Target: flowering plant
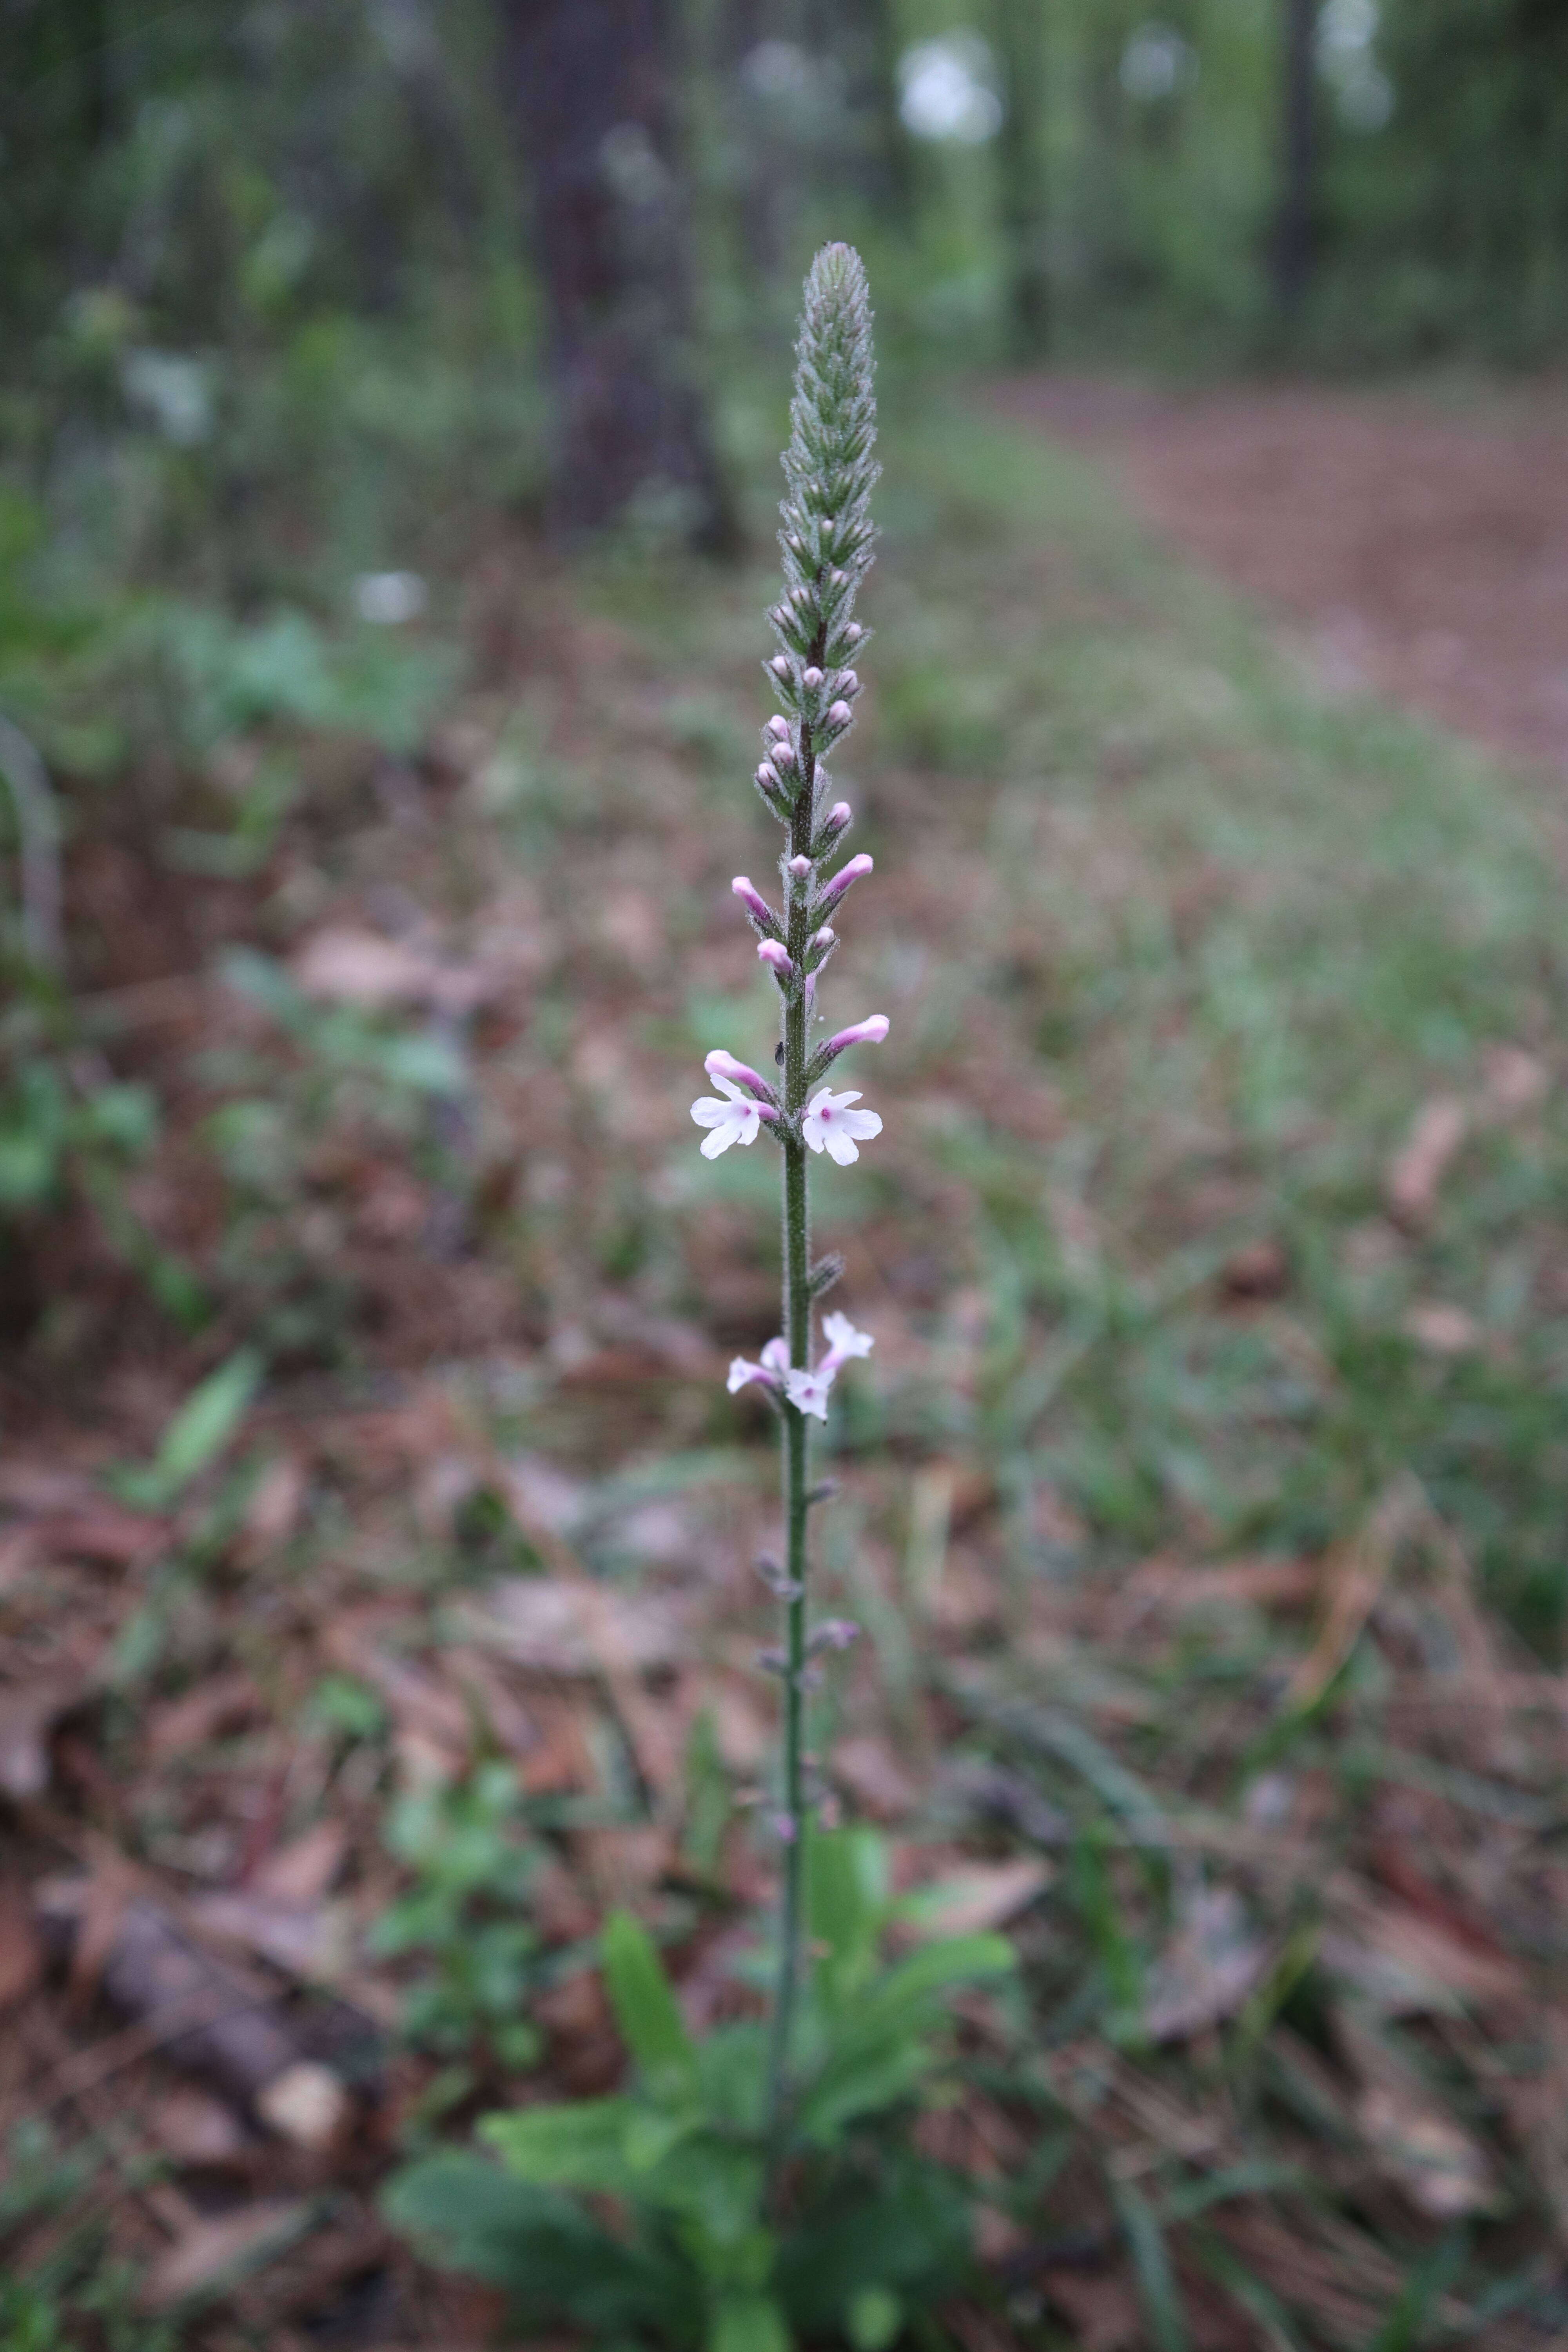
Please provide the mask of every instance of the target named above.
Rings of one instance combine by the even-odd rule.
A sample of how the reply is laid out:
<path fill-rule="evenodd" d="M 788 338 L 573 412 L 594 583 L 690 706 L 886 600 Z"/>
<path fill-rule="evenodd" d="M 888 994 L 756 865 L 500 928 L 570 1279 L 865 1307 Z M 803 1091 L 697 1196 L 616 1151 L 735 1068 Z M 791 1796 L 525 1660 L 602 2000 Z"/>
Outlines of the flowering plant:
<path fill-rule="evenodd" d="M 782 509 L 785 594 L 769 615 L 777 646 L 766 670 L 779 709 L 768 721 L 756 789 L 784 831 L 778 910 L 744 875 L 732 884 L 777 989 L 781 1031 L 773 1080 L 718 1047 L 705 1060 L 715 1092 L 691 1106 L 709 1160 L 770 1133 L 782 1154 L 784 1330 L 729 1369 L 729 1391 L 759 1390 L 780 1420 L 785 1552 L 761 1566 L 784 1610 L 784 1642 L 762 1659 L 782 1680 L 779 1783 L 770 1817 L 781 1854 L 781 1894 L 769 2014 L 739 2017 L 693 2039 L 647 1928 L 621 1913 L 602 1938 L 605 1985 L 636 2073 L 627 2094 L 488 2116 L 479 2127 L 505 2169 L 452 2152 L 402 2175 L 389 2199 L 393 2214 L 445 2259 L 506 2284 L 521 2325 L 570 2319 L 597 2342 L 702 2347 L 705 2352 L 784 2352 L 800 2341 L 878 2352 L 904 2335 L 910 2315 L 963 2278 L 967 2256 L 966 2185 L 909 2145 L 908 2113 L 948 2055 L 950 1989 L 1009 1969 L 1012 1948 L 989 1933 L 921 1942 L 889 1960 L 889 1932 L 918 1938 L 917 1906 L 890 1896 L 881 1843 L 871 1832 L 813 1822 L 805 1740 L 805 1708 L 823 1653 L 847 1648 L 858 1629 L 837 1617 L 808 1622 L 808 1514 L 828 1490 L 810 1486 L 810 1422 L 825 1422 L 837 1373 L 874 1345 L 842 1312 L 813 1319 L 843 1262 L 810 1256 L 810 1178 L 815 1157 L 850 1166 L 882 1127 L 857 1092 L 822 1083 L 843 1052 L 886 1038 L 888 1019 L 876 1013 L 814 1043 L 819 980 L 839 940 L 829 917 L 873 864 L 863 853 L 832 867 L 852 812 L 832 795 L 826 756 L 849 730 L 861 682 L 849 659 L 867 641 L 853 605 L 871 559 L 874 417 L 869 311 L 862 265 L 846 246 L 819 253 L 806 282 Z"/>

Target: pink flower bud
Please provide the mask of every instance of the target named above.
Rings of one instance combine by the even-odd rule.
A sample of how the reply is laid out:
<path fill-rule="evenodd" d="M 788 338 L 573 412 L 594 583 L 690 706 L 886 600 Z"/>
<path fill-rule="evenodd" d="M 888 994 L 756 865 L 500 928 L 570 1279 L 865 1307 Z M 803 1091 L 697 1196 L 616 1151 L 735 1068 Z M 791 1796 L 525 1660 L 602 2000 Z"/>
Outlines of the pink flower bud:
<path fill-rule="evenodd" d="M 775 714 L 767 720 L 766 734 L 784 741 L 789 739 L 790 730 L 788 720 L 780 714 Z"/>
<path fill-rule="evenodd" d="M 780 785 L 780 779 L 774 768 L 766 762 L 762 762 L 755 772 L 755 782 L 763 793 L 776 792 Z"/>
<path fill-rule="evenodd" d="M 733 895 L 744 905 L 751 917 L 771 929 L 777 929 L 777 920 L 769 906 L 748 877 L 742 875 L 734 877 L 731 885 Z"/>
<path fill-rule="evenodd" d="M 858 1622 L 845 1619 L 828 1618 L 821 1622 L 813 1631 L 809 1638 L 809 1646 L 813 1649 L 847 1650 L 860 1636 L 862 1629 Z"/>
<path fill-rule="evenodd" d="M 837 530 L 837 520 L 835 516 L 828 514 L 822 517 L 820 527 L 823 533 L 830 535 Z"/>
<path fill-rule="evenodd" d="M 813 664 L 804 671 L 802 683 L 810 691 L 814 692 L 820 688 L 824 682 L 824 673 Z"/>
<path fill-rule="evenodd" d="M 849 803 L 841 801 L 833 804 L 829 810 L 824 824 L 824 830 L 831 835 L 835 835 L 847 829 L 852 821 L 853 811 Z"/>
<path fill-rule="evenodd" d="M 851 645 L 858 643 L 864 633 L 860 624 L 852 620 L 846 625 L 843 634 L 847 641 Z"/>
<path fill-rule="evenodd" d="M 768 966 L 782 982 L 793 976 L 794 967 L 786 949 L 780 941 L 770 940 L 760 942 L 757 952 L 759 960 Z"/>
<path fill-rule="evenodd" d="M 790 664 L 787 656 L 781 653 L 771 658 L 768 667 L 781 683 L 788 681 L 790 674 Z"/>
<path fill-rule="evenodd" d="M 856 1044 L 885 1042 L 890 1024 L 887 1016 L 876 1014 L 847 1027 L 829 1039 L 823 1050 L 826 1055 L 835 1055 Z"/>
<path fill-rule="evenodd" d="M 794 1816 L 787 1812 L 780 1811 L 771 1815 L 771 1825 L 776 1837 L 786 1846 L 793 1846 L 796 1842 L 798 1835 L 798 1827 Z"/>
<path fill-rule="evenodd" d="M 803 880 L 809 876 L 811 869 L 811 860 L 802 853 L 789 859 L 787 871 L 797 880 Z"/>
<path fill-rule="evenodd" d="M 774 1099 L 774 1088 L 762 1075 L 730 1054 L 724 1049 L 711 1049 L 705 1058 L 704 1069 L 710 1077 L 726 1079 L 747 1087 L 763 1103 L 771 1104 Z"/>
<path fill-rule="evenodd" d="M 837 943 L 837 934 L 831 926 L 824 925 L 815 935 L 811 944 L 816 950 L 824 954 Z"/>
<path fill-rule="evenodd" d="M 780 740 L 773 751 L 772 756 L 776 766 L 783 768 L 793 767 L 796 761 L 796 755 L 793 745 L 786 740 Z"/>
<path fill-rule="evenodd" d="M 852 668 L 846 668 L 838 674 L 837 684 L 839 692 L 847 697 L 852 697 L 858 693 L 860 683 L 857 672 Z"/>
<path fill-rule="evenodd" d="M 847 727 L 852 718 L 851 709 L 847 701 L 838 700 L 832 704 L 826 714 L 827 724 L 835 728 Z"/>
<path fill-rule="evenodd" d="M 813 601 L 810 591 L 802 584 L 792 591 L 789 601 L 798 613 L 804 614 L 810 609 Z"/>
<path fill-rule="evenodd" d="M 822 904 L 825 910 L 836 904 L 853 884 L 873 870 L 873 860 L 868 854 L 861 853 L 851 859 L 827 883 L 823 893 Z"/>
<path fill-rule="evenodd" d="M 834 567 L 830 572 L 828 576 L 832 584 L 840 586 L 846 583 L 847 575 L 841 568 Z"/>

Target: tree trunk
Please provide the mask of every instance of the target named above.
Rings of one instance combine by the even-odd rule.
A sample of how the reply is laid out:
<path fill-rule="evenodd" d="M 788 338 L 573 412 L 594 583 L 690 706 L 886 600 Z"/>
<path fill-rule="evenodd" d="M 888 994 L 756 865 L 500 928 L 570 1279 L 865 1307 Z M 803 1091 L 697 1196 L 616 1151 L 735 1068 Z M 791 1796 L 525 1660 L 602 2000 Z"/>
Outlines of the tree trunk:
<path fill-rule="evenodd" d="M 1006 257 L 1009 341 L 1016 356 L 1026 360 L 1042 357 L 1049 340 L 1049 285 L 1046 254 L 1047 199 L 1044 154 L 1045 61 L 1045 0 L 994 0 L 994 26 L 996 53 L 1001 72 L 1004 114 L 996 145 L 1000 221 Z"/>
<path fill-rule="evenodd" d="M 1297 314 L 1307 292 L 1312 270 L 1316 159 L 1314 68 L 1318 0 L 1284 0 L 1283 76 L 1283 174 L 1274 257 L 1275 295 L 1279 310 L 1287 320 Z"/>
<path fill-rule="evenodd" d="M 559 414 L 551 524 L 561 535 L 578 536 L 634 509 L 674 526 L 696 548 L 721 553 L 732 550 L 737 533 L 691 362 L 692 312 L 688 224 L 674 156 L 670 58 L 674 34 L 672 0 L 500 0 L 508 47 L 509 97 L 533 186 L 538 253 L 551 321 L 551 362 Z"/>

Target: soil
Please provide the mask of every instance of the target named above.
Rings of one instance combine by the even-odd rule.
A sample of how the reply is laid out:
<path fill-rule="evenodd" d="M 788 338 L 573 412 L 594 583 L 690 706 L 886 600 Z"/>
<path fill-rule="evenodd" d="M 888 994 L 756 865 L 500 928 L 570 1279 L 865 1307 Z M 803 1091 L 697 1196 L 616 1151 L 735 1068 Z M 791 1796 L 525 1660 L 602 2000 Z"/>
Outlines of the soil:
<path fill-rule="evenodd" d="M 1568 775 L 1568 384 L 1557 381 L 1488 394 L 1342 389 L 1300 383 L 1244 385 L 1183 394 L 1098 379 L 1047 375 L 1015 379 L 1002 394 L 1005 407 L 1106 460 L 1138 512 L 1204 564 L 1260 601 L 1304 643 L 1324 684 L 1340 692 L 1374 691 L 1430 717 L 1510 761 Z"/>

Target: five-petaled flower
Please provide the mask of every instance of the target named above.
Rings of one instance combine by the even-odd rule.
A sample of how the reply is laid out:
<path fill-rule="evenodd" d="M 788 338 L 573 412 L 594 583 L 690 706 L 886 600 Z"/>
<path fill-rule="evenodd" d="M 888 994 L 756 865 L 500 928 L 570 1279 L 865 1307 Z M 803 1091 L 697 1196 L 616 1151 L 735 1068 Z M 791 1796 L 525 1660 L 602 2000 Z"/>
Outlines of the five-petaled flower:
<path fill-rule="evenodd" d="M 814 1370 L 792 1369 L 784 1374 L 785 1390 L 789 1402 L 798 1412 L 826 1422 L 828 1400 L 838 1365 L 829 1357 Z"/>
<path fill-rule="evenodd" d="M 757 1139 L 762 1116 L 773 1116 L 770 1108 L 725 1077 L 710 1072 L 714 1082 L 727 1100 L 701 1097 L 691 1105 L 691 1117 L 696 1124 L 710 1130 L 700 1147 L 703 1157 L 713 1160 L 736 1142 L 748 1147 Z"/>
<path fill-rule="evenodd" d="M 824 1318 L 823 1334 L 828 1344 L 830 1358 L 836 1365 L 848 1360 L 868 1356 L 874 1344 L 873 1335 L 858 1330 L 845 1315 L 836 1312 Z"/>
<path fill-rule="evenodd" d="M 849 1090 L 837 1096 L 825 1087 L 809 1102 L 803 1116 L 802 1131 L 805 1144 L 818 1154 L 824 1150 L 839 1165 L 849 1165 L 858 1159 L 858 1142 L 872 1139 L 881 1131 L 882 1122 L 879 1115 L 851 1108 L 863 1098 L 858 1091 Z M 709 1145 L 701 1147 L 708 1154 Z"/>

